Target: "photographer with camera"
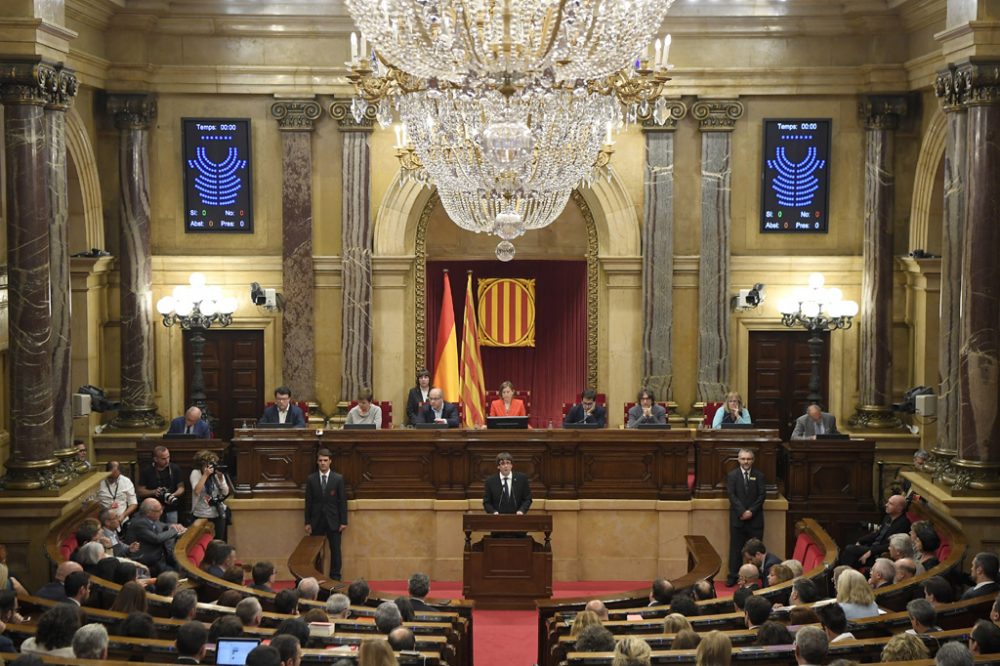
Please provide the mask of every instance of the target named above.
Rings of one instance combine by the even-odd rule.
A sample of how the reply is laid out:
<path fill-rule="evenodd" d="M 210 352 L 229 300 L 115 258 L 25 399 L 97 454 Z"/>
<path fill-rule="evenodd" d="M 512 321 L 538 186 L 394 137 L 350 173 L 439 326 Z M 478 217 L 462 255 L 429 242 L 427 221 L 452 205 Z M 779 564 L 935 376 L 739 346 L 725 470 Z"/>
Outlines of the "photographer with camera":
<path fill-rule="evenodd" d="M 140 479 L 137 491 L 140 499 L 153 498 L 163 505 L 162 521 L 168 524 L 178 523 L 179 499 L 186 490 L 180 467 L 176 464 L 170 462 L 170 451 L 163 445 L 153 448 L 153 461 L 151 465 L 143 465 L 140 474 Z"/>
<path fill-rule="evenodd" d="M 220 464 L 218 456 L 213 451 L 203 450 L 196 453 L 194 457 L 194 468 L 190 475 L 190 482 L 193 488 L 192 501 L 192 514 L 197 518 L 204 518 L 212 520 L 215 526 L 215 538 L 225 541 L 227 528 L 226 509 L 224 501 L 229 495 L 231 490 L 225 474 L 226 466 Z"/>

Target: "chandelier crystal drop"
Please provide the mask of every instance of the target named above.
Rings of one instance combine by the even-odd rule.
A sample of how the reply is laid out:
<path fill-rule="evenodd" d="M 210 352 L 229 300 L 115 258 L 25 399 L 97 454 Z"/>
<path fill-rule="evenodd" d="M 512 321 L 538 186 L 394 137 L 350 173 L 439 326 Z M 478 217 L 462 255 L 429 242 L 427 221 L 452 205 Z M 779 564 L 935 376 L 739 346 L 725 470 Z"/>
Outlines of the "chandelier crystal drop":
<path fill-rule="evenodd" d="M 640 50 L 650 43 L 674 0 L 346 0 L 346 5 L 357 26 L 386 63 L 421 78 L 464 84 L 474 79 L 518 85 L 526 80 L 543 78 L 556 82 L 597 79 L 611 74 L 640 57 Z M 362 57 L 366 55 L 362 38 Z"/>

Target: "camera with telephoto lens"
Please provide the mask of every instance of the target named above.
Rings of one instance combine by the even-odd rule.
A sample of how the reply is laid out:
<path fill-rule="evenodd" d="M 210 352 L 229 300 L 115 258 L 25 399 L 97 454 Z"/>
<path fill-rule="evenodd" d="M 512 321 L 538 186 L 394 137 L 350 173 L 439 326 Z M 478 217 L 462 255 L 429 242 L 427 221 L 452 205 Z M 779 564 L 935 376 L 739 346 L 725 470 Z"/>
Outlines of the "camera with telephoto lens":
<path fill-rule="evenodd" d="M 219 506 L 223 504 L 225 498 L 217 495 L 213 495 L 207 500 L 209 505 L 213 507 Z"/>
<path fill-rule="evenodd" d="M 164 505 L 171 506 L 178 502 L 178 498 L 172 493 L 167 491 L 166 488 L 161 488 L 163 500 L 162 500 Z"/>

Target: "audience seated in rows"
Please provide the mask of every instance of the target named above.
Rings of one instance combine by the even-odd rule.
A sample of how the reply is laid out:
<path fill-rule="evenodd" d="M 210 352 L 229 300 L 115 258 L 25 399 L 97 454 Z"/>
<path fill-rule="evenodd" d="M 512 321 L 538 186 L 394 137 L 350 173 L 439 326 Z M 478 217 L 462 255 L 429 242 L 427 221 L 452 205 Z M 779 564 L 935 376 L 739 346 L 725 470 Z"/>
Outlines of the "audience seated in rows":
<path fill-rule="evenodd" d="M 674 640 L 671 645 L 672 649 L 676 650 L 695 649 L 699 646 L 701 639 L 701 635 L 696 632 L 692 629 L 683 629 L 675 635 Z"/>
<path fill-rule="evenodd" d="M 392 601 L 384 601 L 376 609 L 374 618 L 377 629 L 381 634 L 386 635 L 393 629 L 402 624 L 402 618 L 398 607 Z"/>
<path fill-rule="evenodd" d="M 187 621 L 195 619 L 198 601 L 196 592 L 191 589 L 184 589 L 176 592 L 172 599 L 170 606 L 170 618 Z"/>
<path fill-rule="evenodd" d="M 820 606 L 817 610 L 821 625 L 828 638 L 829 643 L 835 643 L 846 640 L 854 640 L 855 636 L 850 632 L 847 631 L 847 618 L 841 605 L 832 603 Z"/>
<path fill-rule="evenodd" d="M 906 608 L 911 624 L 911 629 L 906 631 L 915 634 L 924 634 L 936 631 L 941 631 L 941 629 L 937 624 L 937 612 L 933 605 L 927 600 L 923 598 L 912 599 L 907 605 Z"/>
<path fill-rule="evenodd" d="M 574 617 L 570 630 L 570 636 L 575 639 L 580 635 L 585 628 L 592 626 L 601 626 L 601 620 L 594 611 L 585 609 L 577 613 Z"/>
<path fill-rule="evenodd" d="M 974 626 L 969 639 L 969 650 L 975 655 L 980 655 L 1000 653 L 1000 627 L 993 623 L 987 620 L 978 620 Z"/>
<path fill-rule="evenodd" d="M 941 646 L 938 650 L 935 656 L 935 666 L 973 666 L 974 662 L 974 657 L 967 647 L 958 642 L 948 642 Z"/>
<path fill-rule="evenodd" d="M 789 559 L 781 562 L 781 564 L 787 567 L 792 571 L 793 577 L 799 577 L 803 575 L 804 571 L 803 566 L 801 562 L 795 559 Z"/>
<path fill-rule="evenodd" d="M 917 562 L 923 566 L 924 570 L 928 570 L 938 565 L 939 561 L 936 554 L 941 544 L 940 538 L 930 521 L 917 521 L 911 525 L 909 535 L 915 551 Z"/>
<path fill-rule="evenodd" d="M 574 646 L 575 651 L 588 652 L 601 652 L 612 651 L 615 645 L 614 636 L 608 629 L 601 625 L 597 624 L 588 626 L 581 630 L 576 639 Z"/>
<path fill-rule="evenodd" d="M 980 596 L 991 595 L 996 595 L 1000 589 L 997 581 L 1000 574 L 1000 561 L 995 553 L 981 552 L 975 556 L 971 565 L 971 577 L 973 585 L 962 595 L 961 599 L 968 599 Z"/>
<path fill-rule="evenodd" d="M 109 610 L 126 614 L 133 612 L 147 612 L 148 608 L 147 603 L 147 596 L 146 589 L 136 581 L 129 581 L 123 585 L 116 595 L 114 601 Z"/>
<path fill-rule="evenodd" d="M 881 653 L 881 660 L 884 662 L 901 661 L 909 661 L 929 658 L 930 655 L 928 650 L 922 641 L 914 635 L 905 633 L 893 635 L 886 644 Z"/>
<path fill-rule="evenodd" d="M 263 617 L 263 610 L 259 600 L 255 597 L 246 597 L 239 602 L 235 608 L 235 612 L 242 622 L 245 627 L 255 627 L 259 626 Z"/>
<path fill-rule="evenodd" d="M 415 618 L 415 612 L 410 597 L 401 596 L 394 599 L 393 602 L 399 610 L 403 622 L 412 622 Z"/>
<path fill-rule="evenodd" d="M 35 635 L 27 638 L 21 645 L 21 653 L 33 653 L 48 654 L 59 657 L 73 657 L 72 642 L 74 634 L 81 624 L 79 607 L 75 604 L 61 603 L 46 610 L 38 619 Z"/>
<path fill-rule="evenodd" d="M 925 599 L 935 605 L 939 604 L 950 603 L 955 600 L 954 593 L 950 584 L 942 576 L 934 576 L 924 581 L 922 585 Z"/>
<path fill-rule="evenodd" d="M 209 627 L 207 641 L 210 643 L 217 643 L 220 638 L 228 638 L 239 637 L 243 634 L 244 628 L 243 624 L 239 617 L 233 614 L 226 614 L 218 617 L 213 621 Z"/>
<path fill-rule="evenodd" d="M 398 663 L 389 644 L 386 639 L 367 639 L 362 642 L 358 652 L 358 662 L 359 666 L 394 666 Z"/>
<path fill-rule="evenodd" d="M 732 646 L 730 638 L 720 631 L 714 630 L 703 636 L 696 650 L 696 666 L 728 666 L 731 662 Z"/>
<path fill-rule="evenodd" d="M 652 581 L 649 598 L 649 606 L 662 605 L 668 605 L 671 603 L 674 591 L 672 583 L 668 580 L 664 578 L 658 578 Z"/>
<path fill-rule="evenodd" d="M 319 583 L 315 577 L 307 577 L 300 580 L 297 586 L 300 599 L 305 600 L 317 600 L 319 595 Z"/>
<path fill-rule="evenodd" d="M 296 637 L 288 634 L 274 636 L 268 645 L 273 648 L 278 652 L 280 666 L 299 666 L 302 655 L 302 647 L 303 643 Z"/>
<path fill-rule="evenodd" d="M 793 643 L 796 661 L 799 666 L 818 666 L 825 663 L 829 644 L 826 635 L 820 628 L 809 626 L 800 628 L 796 633 Z"/>
<path fill-rule="evenodd" d="M 81 626 L 75 633 L 72 640 L 72 647 L 73 655 L 79 659 L 90 659 L 103 660 L 107 658 L 108 648 L 108 633 L 104 626 L 94 623 Z"/>
<path fill-rule="evenodd" d="M 351 601 L 346 595 L 339 593 L 330 595 L 327 600 L 325 606 L 326 613 L 331 620 L 336 619 L 345 619 L 350 617 L 350 611 Z"/>
<path fill-rule="evenodd" d="M 756 565 L 762 577 L 766 578 L 770 572 L 772 567 L 781 563 L 781 560 L 773 554 L 768 552 L 765 545 L 761 539 L 753 538 L 747 541 L 744 546 L 742 552 L 744 562 L 748 562 Z"/>
<path fill-rule="evenodd" d="M 584 609 L 593 611 L 598 617 L 601 622 L 607 622 L 609 619 L 609 612 L 605 604 L 600 600 L 596 599 L 588 602 Z"/>
<path fill-rule="evenodd" d="M 119 623 L 114 631 L 115 635 L 123 636 L 142 639 L 156 639 L 158 634 L 153 617 L 147 612 L 134 611 L 130 613 Z"/>
<path fill-rule="evenodd" d="M 918 565 L 913 558 L 900 558 L 894 562 L 894 566 L 895 572 L 893 580 L 894 584 L 902 583 L 912 578 L 917 574 Z"/>
<path fill-rule="evenodd" d="M 769 619 L 772 607 L 770 602 L 765 598 L 761 596 L 751 596 L 746 600 L 744 612 L 747 629 L 752 630 L 756 630 Z"/>
<path fill-rule="evenodd" d="M 744 563 L 738 571 L 737 585 L 742 588 L 748 588 L 752 590 L 761 589 L 761 583 L 760 574 L 756 565 L 751 563 Z"/>
<path fill-rule="evenodd" d="M 347 593 L 351 605 L 364 606 L 370 593 L 370 587 L 364 579 L 359 579 L 354 581 L 349 585 Z"/>
<path fill-rule="evenodd" d="M 889 539 L 893 534 L 902 533 L 908 533 L 910 529 L 910 522 L 906 514 L 906 501 L 903 495 L 896 494 L 889 497 L 885 504 L 885 516 L 879 528 L 862 537 L 854 544 L 846 545 L 839 550 L 838 563 L 855 568 L 862 565 L 870 566 L 875 559 L 888 550 Z"/>
<path fill-rule="evenodd" d="M 874 593 L 861 573 L 852 569 L 848 569 L 840 574 L 837 580 L 837 602 L 841 605 L 848 620 L 878 615 L 878 608 L 874 600 Z"/>
<path fill-rule="evenodd" d="M 893 560 L 883 557 L 878 557 L 871 566 L 869 573 L 868 583 L 873 590 L 892 584 L 895 576 L 895 566 Z"/>
<path fill-rule="evenodd" d="M 651 662 L 651 649 L 649 645 L 643 638 L 636 636 L 627 636 L 619 641 L 615 646 L 612 662 L 612 666 L 648 666 Z"/>
<path fill-rule="evenodd" d="M 267 561 L 259 561 L 254 564 L 251 571 L 251 575 L 253 582 L 251 588 L 260 591 L 273 592 L 273 585 L 276 573 L 275 565 Z"/>
<path fill-rule="evenodd" d="M 687 617 L 679 613 L 670 613 L 664 619 L 664 634 L 675 634 L 685 630 L 693 630 L 693 627 Z"/>
<path fill-rule="evenodd" d="M 203 623 L 196 621 L 188 621 L 178 629 L 175 641 L 175 648 L 178 655 L 177 664 L 199 664 L 204 658 L 208 640 L 208 632 Z"/>
<path fill-rule="evenodd" d="M 416 639 L 412 630 L 405 626 L 401 626 L 392 630 L 388 635 L 388 642 L 394 651 L 410 650 L 414 650 L 416 645 Z"/>
<path fill-rule="evenodd" d="M 299 594 L 297 590 L 291 589 L 283 589 L 276 594 L 273 603 L 275 612 L 285 615 L 297 615 L 299 612 Z"/>
<path fill-rule="evenodd" d="M 790 645 L 793 641 L 793 637 L 787 626 L 780 622 L 769 620 L 759 627 L 754 645 L 759 646 Z"/>

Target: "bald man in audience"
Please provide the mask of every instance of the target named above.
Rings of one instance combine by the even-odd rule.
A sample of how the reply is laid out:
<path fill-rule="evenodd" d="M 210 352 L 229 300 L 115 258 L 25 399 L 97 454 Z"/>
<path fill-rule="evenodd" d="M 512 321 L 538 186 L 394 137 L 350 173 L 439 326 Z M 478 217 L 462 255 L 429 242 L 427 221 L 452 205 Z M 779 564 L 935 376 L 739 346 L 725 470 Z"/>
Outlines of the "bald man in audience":
<path fill-rule="evenodd" d="M 739 587 L 754 590 L 761 588 L 760 574 L 757 565 L 750 563 L 744 563 L 739 569 L 737 583 Z"/>
<path fill-rule="evenodd" d="M 664 605 L 668 605 L 671 603 L 674 591 L 674 587 L 670 581 L 664 578 L 658 578 L 652 581 L 649 599 L 649 606 Z"/>
<path fill-rule="evenodd" d="M 319 585 L 318 580 L 314 577 L 306 577 L 299 581 L 297 588 L 301 599 L 308 600 L 317 600 L 319 593 Z"/>
<path fill-rule="evenodd" d="M 44 585 L 36 592 L 35 596 L 52 601 L 61 602 L 67 601 L 67 597 L 64 584 L 66 577 L 70 574 L 76 572 L 82 572 L 83 568 L 78 562 L 66 561 L 58 565 L 55 573 L 54 580 Z"/>
<path fill-rule="evenodd" d="M 838 559 L 838 563 L 856 568 L 861 565 L 869 565 L 884 552 L 888 550 L 890 537 L 894 534 L 908 533 L 910 529 L 910 521 L 906 515 L 906 501 L 903 495 L 897 494 L 889 497 L 885 504 L 885 516 L 878 529 L 861 538 L 854 544 L 847 545 L 841 549 Z"/>
<path fill-rule="evenodd" d="M 388 633 L 388 641 L 394 652 L 399 652 L 405 650 L 414 650 L 416 645 L 415 635 L 410 628 L 403 626 L 398 626 Z"/>
<path fill-rule="evenodd" d="M 607 622 L 609 619 L 609 612 L 605 604 L 601 600 L 595 599 L 588 602 L 585 607 L 585 610 L 593 611 L 603 623 Z"/>
<path fill-rule="evenodd" d="M 895 561 L 895 575 L 892 583 L 901 583 L 914 577 L 917 572 L 917 564 L 912 558 L 901 558 Z"/>

